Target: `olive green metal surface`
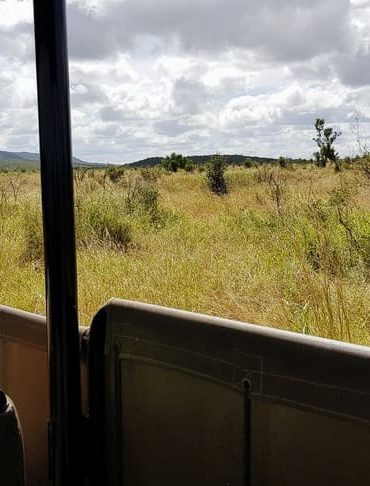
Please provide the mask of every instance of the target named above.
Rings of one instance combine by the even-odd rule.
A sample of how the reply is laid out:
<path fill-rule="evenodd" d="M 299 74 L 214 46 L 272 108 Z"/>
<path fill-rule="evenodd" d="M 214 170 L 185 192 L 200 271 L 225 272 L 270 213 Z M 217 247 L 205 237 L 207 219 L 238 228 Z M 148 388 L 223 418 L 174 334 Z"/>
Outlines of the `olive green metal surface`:
<path fill-rule="evenodd" d="M 82 365 L 84 409 L 90 414 L 90 427 L 86 428 L 86 447 L 92 485 L 156 486 L 221 485 L 237 486 L 282 485 L 370 485 L 370 462 L 367 457 L 370 444 L 370 349 L 221 319 L 132 302 L 113 300 L 100 311 L 93 321 L 89 336 L 83 331 L 83 351 L 89 354 L 89 370 Z M 24 437 L 27 486 L 49 484 L 47 432 L 48 410 L 48 381 L 45 318 L 0 306 L 0 386 L 12 399 L 17 407 Z M 86 378 L 89 373 L 89 405 L 87 401 Z"/>
<path fill-rule="evenodd" d="M 92 454 L 95 484 L 134 486 L 219 486 L 272 485 L 276 486 L 349 485 L 370 485 L 370 462 L 367 457 L 370 446 L 370 349 L 236 322 L 132 302 L 113 300 L 97 314 L 92 325 L 90 339 L 90 392 L 94 442 Z"/>
<path fill-rule="evenodd" d="M 45 317 L 4 306 L 0 306 L 0 386 L 12 400 L 16 406 L 22 429 L 24 442 L 25 456 L 26 486 L 43 486 L 50 485 L 49 477 L 48 436 L 49 406 L 49 382 L 47 358 L 47 347 L 46 322 Z M 82 374 L 84 390 L 82 398 L 86 411 L 87 409 L 86 387 L 87 375 L 86 368 L 83 363 Z M 80 337 L 86 331 L 80 327 Z"/>

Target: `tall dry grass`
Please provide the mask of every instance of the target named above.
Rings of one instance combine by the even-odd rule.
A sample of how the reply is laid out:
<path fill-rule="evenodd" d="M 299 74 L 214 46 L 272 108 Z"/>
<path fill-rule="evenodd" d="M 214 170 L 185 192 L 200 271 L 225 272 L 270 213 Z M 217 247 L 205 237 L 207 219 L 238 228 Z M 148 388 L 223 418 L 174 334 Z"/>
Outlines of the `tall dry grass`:
<path fill-rule="evenodd" d="M 100 305 L 113 296 L 165 305 L 337 339 L 368 344 L 370 324 L 370 186 L 361 171 L 346 170 L 337 175 L 332 168 L 320 169 L 307 166 L 287 169 L 277 168 L 231 168 L 225 171 L 230 194 L 222 197 L 213 195 L 208 191 L 204 173 L 180 171 L 174 175 L 157 169 L 140 171 L 126 170 L 120 175 L 94 171 L 77 174 L 75 178 L 80 312 L 82 322 L 88 323 Z M 38 193 L 38 174 L 26 174 L 15 197 L 6 174 L 0 174 L 0 255 L 2 263 L 0 270 L 0 302 L 36 312 L 44 312 L 44 294 L 40 203 Z"/>

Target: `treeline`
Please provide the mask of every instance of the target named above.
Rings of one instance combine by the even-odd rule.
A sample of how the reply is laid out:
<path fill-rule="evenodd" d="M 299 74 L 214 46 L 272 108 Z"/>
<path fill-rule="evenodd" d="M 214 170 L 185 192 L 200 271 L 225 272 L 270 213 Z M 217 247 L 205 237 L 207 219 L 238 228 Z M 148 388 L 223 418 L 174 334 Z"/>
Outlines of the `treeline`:
<path fill-rule="evenodd" d="M 164 158 L 158 157 L 152 157 L 141 160 L 127 165 L 131 167 L 136 167 L 140 168 L 153 167 L 159 165 L 163 165 L 163 161 L 164 161 L 170 157 L 175 160 L 179 156 L 191 162 L 195 165 L 206 165 L 218 154 L 202 155 L 188 156 L 184 156 L 181 154 L 172 153 L 171 155 Z M 254 157 L 234 154 L 232 155 L 223 155 L 224 159 L 228 165 L 236 165 L 240 166 L 245 165 L 245 162 L 248 161 L 257 165 L 260 164 L 273 164 L 277 162 L 277 159 L 273 158 L 263 157 Z"/>

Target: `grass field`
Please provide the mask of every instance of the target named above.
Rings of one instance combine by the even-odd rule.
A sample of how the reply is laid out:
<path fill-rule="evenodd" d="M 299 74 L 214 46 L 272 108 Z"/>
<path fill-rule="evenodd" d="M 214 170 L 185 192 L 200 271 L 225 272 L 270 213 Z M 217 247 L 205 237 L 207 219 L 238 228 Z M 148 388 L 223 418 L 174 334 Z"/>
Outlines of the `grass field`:
<path fill-rule="evenodd" d="M 256 168 L 231 168 L 226 171 L 229 194 L 221 197 L 211 194 L 207 188 L 204 174 L 198 171 L 169 173 L 156 169 L 128 170 L 111 180 L 104 171 L 76 172 L 76 200 L 80 318 L 87 325 L 98 308 L 112 296 L 164 305 L 358 343 L 370 344 L 370 186 L 361 171 L 346 170 L 336 175 L 332 168 L 319 169 L 308 165 L 289 169 L 260 167 Z M 0 173 L 0 303 L 44 314 L 43 258 L 38 173 Z"/>

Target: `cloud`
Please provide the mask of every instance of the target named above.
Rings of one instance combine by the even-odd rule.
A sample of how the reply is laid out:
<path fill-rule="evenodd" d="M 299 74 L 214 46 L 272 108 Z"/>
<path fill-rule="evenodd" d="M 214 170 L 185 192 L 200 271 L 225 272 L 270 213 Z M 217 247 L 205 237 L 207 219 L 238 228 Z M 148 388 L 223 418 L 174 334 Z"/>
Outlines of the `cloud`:
<path fill-rule="evenodd" d="M 351 55 L 345 55 L 339 56 L 336 60 L 335 65 L 338 75 L 342 82 L 350 86 L 358 87 L 366 85 L 370 85 L 370 73 L 369 69 L 370 57 L 370 52 L 369 48 L 360 48 L 358 51 Z"/>
<path fill-rule="evenodd" d="M 32 25 L 27 22 L 22 22 L 10 27 L 6 27 L 0 25 L 0 56 L 6 57 L 8 59 L 14 61 L 16 60 L 24 62 L 34 60 L 33 33 Z"/>
<path fill-rule="evenodd" d="M 70 3 L 67 9 L 68 35 L 69 53 L 71 58 L 79 60 L 100 59 L 114 56 L 119 47 L 117 41 L 106 19 L 98 17 L 93 10 L 81 7 L 76 3 Z"/>
<path fill-rule="evenodd" d="M 206 106 L 208 97 L 207 89 L 203 83 L 198 80 L 181 77 L 174 81 L 172 89 L 172 95 L 174 106 L 174 111 L 180 113 L 188 113 L 193 114 L 198 113 L 204 110 Z"/>
<path fill-rule="evenodd" d="M 103 89 L 89 81 L 81 80 L 80 78 L 73 76 L 73 79 L 70 84 L 71 100 L 72 105 L 78 107 L 85 105 L 91 108 L 92 105 L 97 104 L 101 104 L 107 102 L 107 97 Z"/>
<path fill-rule="evenodd" d="M 165 135 L 169 137 L 175 137 L 188 131 L 192 129 L 192 127 L 176 119 L 169 119 L 167 120 L 162 120 L 154 123 L 154 128 L 157 133 L 161 135 Z"/>
<path fill-rule="evenodd" d="M 101 11 L 87 7 L 85 3 L 72 3 L 69 8 L 71 54 L 80 58 L 91 58 L 114 52 L 114 48 L 124 53 L 136 46 L 146 38 L 148 43 L 158 41 L 162 50 L 189 52 L 193 55 L 206 54 L 230 50 L 256 50 L 270 60 L 289 61 L 309 59 L 325 52 L 333 52 L 345 49 L 351 35 L 350 22 L 350 0 L 303 0 L 298 3 L 294 0 L 266 0 L 262 2 L 255 0 L 234 0 L 226 5 L 224 0 L 156 0 L 125 0 L 124 2 L 110 3 Z"/>
<path fill-rule="evenodd" d="M 119 110 L 118 110 L 111 106 L 106 106 L 102 108 L 101 108 L 99 113 L 100 117 L 101 120 L 109 122 L 119 122 L 123 120 L 123 113 Z"/>
<path fill-rule="evenodd" d="M 253 96 L 243 96 L 234 98 L 228 102 L 220 114 L 220 124 L 226 128 L 236 128 L 251 125 L 295 125 L 295 126 L 312 124 L 315 118 L 319 116 L 346 121 L 347 109 L 342 107 L 346 104 L 346 91 L 332 86 L 326 88 L 320 87 L 303 88 L 295 83 L 279 91 Z"/>
<path fill-rule="evenodd" d="M 313 120 L 323 116 L 328 123 L 340 126 L 347 134 L 340 138 L 348 143 L 351 136 L 349 128 L 356 115 L 366 122 L 370 120 L 368 66 L 370 59 L 370 2 L 361 0 L 217 0 L 73 0 L 68 3 L 68 19 L 73 143 L 75 155 L 91 160 L 127 161 L 177 151 L 191 154 L 222 151 L 267 155 L 286 155 L 309 156 L 314 149 L 312 142 Z M 0 101 L 2 108 L 0 119 L 0 148 L 37 149 L 37 111 L 31 1 L 0 0 Z"/>

